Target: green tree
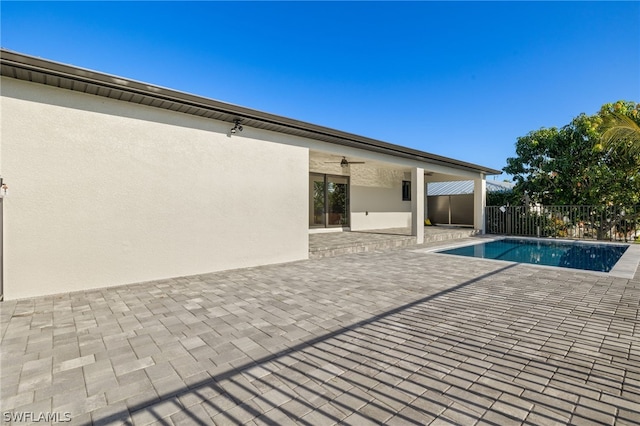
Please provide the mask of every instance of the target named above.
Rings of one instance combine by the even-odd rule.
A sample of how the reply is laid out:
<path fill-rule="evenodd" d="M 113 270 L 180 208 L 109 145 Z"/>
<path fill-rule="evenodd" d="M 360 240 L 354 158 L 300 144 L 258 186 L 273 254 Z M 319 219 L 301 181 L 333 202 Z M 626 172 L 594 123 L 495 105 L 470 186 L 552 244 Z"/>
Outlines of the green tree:
<path fill-rule="evenodd" d="M 628 117 L 637 124 L 638 103 L 621 101 L 613 104 L 605 104 L 597 114 L 590 116 L 582 113 L 562 128 L 542 128 L 517 139 L 516 148 L 517 157 L 508 158 L 504 171 L 514 176 L 515 185 L 514 192 L 520 198 L 548 205 L 631 205 L 640 203 L 640 157 L 631 150 L 622 150 L 622 145 L 605 142 L 603 135 L 610 135 L 615 127 L 610 124 L 614 122 L 616 116 Z"/>
<path fill-rule="evenodd" d="M 516 205 L 521 203 L 520 196 L 511 190 L 506 191 L 495 191 L 486 193 L 486 205 L 489 206 Z"/>

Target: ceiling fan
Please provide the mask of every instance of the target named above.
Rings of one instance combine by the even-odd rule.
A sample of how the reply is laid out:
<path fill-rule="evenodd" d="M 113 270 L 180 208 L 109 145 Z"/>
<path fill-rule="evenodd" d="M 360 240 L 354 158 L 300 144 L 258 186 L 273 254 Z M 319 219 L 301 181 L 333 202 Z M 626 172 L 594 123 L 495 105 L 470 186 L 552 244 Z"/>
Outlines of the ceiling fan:
<path fill-rule="evenodd" d="M 365 164 L 365 162 L 357 161 L 348 161 L 344 155 L 341 161 L 327 162 L 324 163 L 333 163 L 340 164 L 341 167 L 345 168 L 349 166 L 351 164 Z"/>

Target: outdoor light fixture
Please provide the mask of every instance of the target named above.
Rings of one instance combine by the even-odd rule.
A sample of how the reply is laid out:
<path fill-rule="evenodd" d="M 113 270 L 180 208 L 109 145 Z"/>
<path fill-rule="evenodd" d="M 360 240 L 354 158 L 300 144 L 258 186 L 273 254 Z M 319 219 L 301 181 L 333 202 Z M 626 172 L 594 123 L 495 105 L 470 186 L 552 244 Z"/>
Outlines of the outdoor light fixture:
<path fill-rule="evenodd" d="M 231 134 L 235 134 L 239 131 L 243 131 L 243 127 L 240 124 L 241 120 L 240 119 L 236 119 L 232 122 L 234 122 L 234 126 L 230 131 Z"/>

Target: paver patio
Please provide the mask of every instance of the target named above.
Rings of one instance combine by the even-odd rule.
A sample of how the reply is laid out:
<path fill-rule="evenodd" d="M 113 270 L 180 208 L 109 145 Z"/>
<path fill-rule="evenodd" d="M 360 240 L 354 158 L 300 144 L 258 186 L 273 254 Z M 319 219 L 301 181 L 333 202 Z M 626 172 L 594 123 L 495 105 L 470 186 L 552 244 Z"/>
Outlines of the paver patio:
<path fill-rule="evenodd" d="M 138 284 L 106 289 L 1 303 L 1 410 L 3 422 L 20 413 L 69 413 L 71 424 L 300 424 L 304 425 L 347 424 L 640 424 L 640 274 L 631 280 L 598 276 L 571 270 L 540 269 L 530 266 L 418 253 L 412 247 L 388 251 L 363 253 Z"/>

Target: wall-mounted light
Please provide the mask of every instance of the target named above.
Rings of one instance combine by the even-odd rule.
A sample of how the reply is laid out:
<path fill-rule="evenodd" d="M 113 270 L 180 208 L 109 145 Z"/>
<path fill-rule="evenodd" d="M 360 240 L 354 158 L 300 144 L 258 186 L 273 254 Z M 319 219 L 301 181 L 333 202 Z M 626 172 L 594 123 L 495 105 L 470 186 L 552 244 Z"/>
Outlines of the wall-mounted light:
<path fill-rule="evenodd" d="M 240 119 L 236 119 L 232 122 L 234 122 L 234 126 L 230 131 L 231 134 L 235 134 L 238 132 L 244 131 L 242 125 L 240 125 L 241 120 Z"/>
<path fill-rule="evenodd" d="M 0 198 L 6 198 L 8 194 L 8 187 L 4 182 L 2 177 L 0 175 Z M 0 225 L 1 227 L 1 223 Z"/>

